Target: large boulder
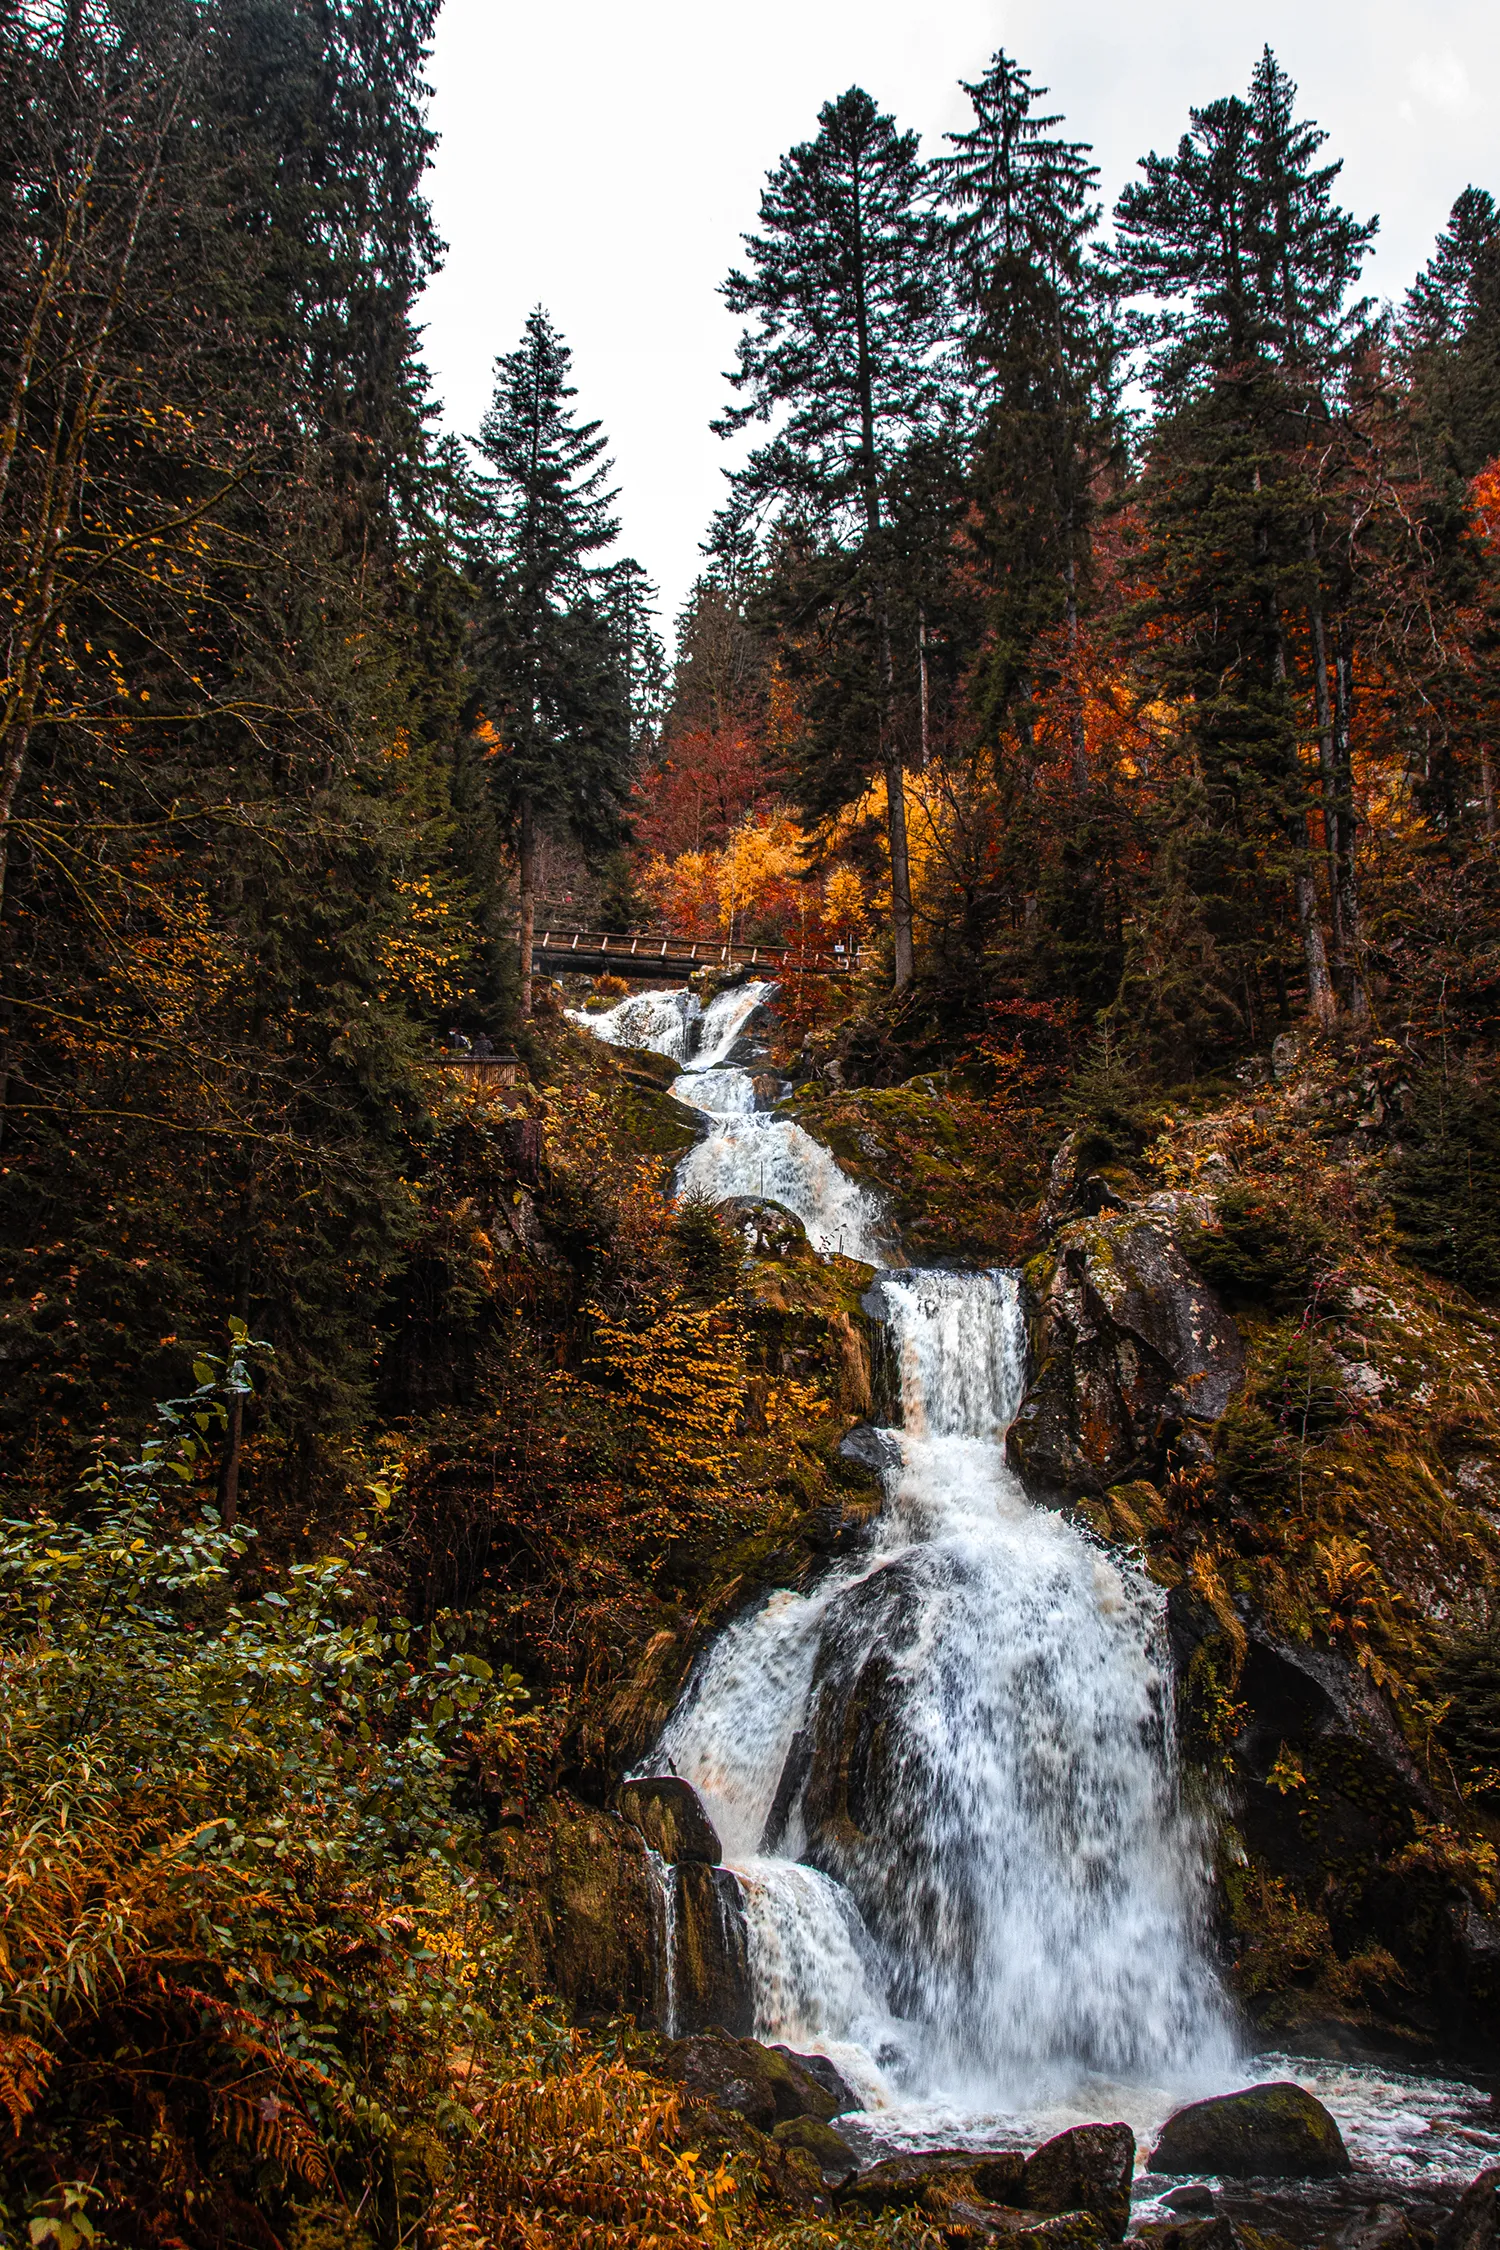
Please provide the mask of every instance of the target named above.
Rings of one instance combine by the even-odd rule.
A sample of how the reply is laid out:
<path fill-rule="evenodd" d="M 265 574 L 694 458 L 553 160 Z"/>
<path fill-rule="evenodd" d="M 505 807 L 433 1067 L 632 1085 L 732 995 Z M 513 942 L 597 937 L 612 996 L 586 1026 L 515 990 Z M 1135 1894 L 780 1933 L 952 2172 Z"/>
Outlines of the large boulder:
<path fill-rule="evenodd" d="M 692 1859 L 678 1864 L 668 1877 L 675 1887 L 675 1941 L 672 1948 L 674 2029 L 687 2034 L 716 2026 L 742 2038 L 752 2031 L 754 2014 L 750 1983 L 747 1930 L 739 1885 L 730 1870 Z"/>
<path fill-rule="evenodd" d="M 1112 2240 L 1123 2240 L 1130 2215 L 1130 2194 L 1135 2154 L 1135 2136 L 1127 2123 L 1091 2125 L 1067 2130 L 1042 2145 L 1025 2163 L 1020 2199 L 1028 2209 L 1051 2213 L 1082 2210 L 1093 2213 Z"/>
<path fill-rule="evenodd" d="M 1470 2185 L 1440 2230 L 1437 2239 L 1437 2250 L 1495 2250 L 1500 2241 L 1500 2165 L 1483 2170 Z"/>
<path fill-rule="evenodd" d="M 1323 2105 L 1294 2082 L 1278 2082 L 1191 2104 L 1168 2119 L 1148 2162 L 1153 2173 L 1203 2173 L 1234 2177 L 1328 2177 L 1348 2172 L 1352 2166 L 1337 2124 Z"/>
<path fill-rule="evenodd" d="M 694 1787 L 677 1776 L 659 1776 L 625 1781 L 619 1792 L 619 1807 L 625 1819 L 641 1834 L 648 1846 L 670 1865 L 697 1860 L 712 1866 L 720 1864 L 723 1856 L 719 1836 Z"/>
<path fill-rule="evenodd" d="M 582 2016 L 611 2016 L 628 2011 L 648 2020 L 658 2010 L 661 1996 L 660 1908 L 642 1838 L 634 1828 L 612 1815 L 557 1800 L 526 1828 L 501 1832 L 501 1870 L 512 1899 L 511 1964 L 521 1981 L 536 1991 L 557 1994 Z"/>
<path fill-rule="evenodd" d="M 761 2130 L 803 2119 L 824 2125 L 844 2103 L 794 2053 L 719 2029 L 712 2029 L 669 2043 L 657 2068 L 661 2074 L 681 2084 L 692 2099 L 711 2101 L 742 2116 Z M 834 2074 L 840 2089 L 847 2094 L 843 2081 Z"/>
<path fill-rule="evenodd" d="M 940 2217 L 958 2199 L 975 2205 L 985 2201 L 974 2175 L 975 2152 L 933 2150 L 882 2159 L 859 2174 L 844 2190 L 839 2201 L 871 2216 L 897 2211 L 920 2210 Z"/>
<path fill-rule="evenodd" d="M 1159 1469 L 1169 1444 L 1209 1454 L 1209 1429 L 1223 1414 L 1245 1371 L 1239 1332 L 1219 1301 L 1189 1267 L 1166 1224 L 1129 1209 L 1074 1221 L 1058 1230 L 1051 1253 L 1027 1269 L 1035 1307 L 1032 1342 L 1035 1376 L 1009 1434 L 1007 1451 L 1020 1473 L 1041 1489 L 1098 1495 L 1123 1478 Z"/>

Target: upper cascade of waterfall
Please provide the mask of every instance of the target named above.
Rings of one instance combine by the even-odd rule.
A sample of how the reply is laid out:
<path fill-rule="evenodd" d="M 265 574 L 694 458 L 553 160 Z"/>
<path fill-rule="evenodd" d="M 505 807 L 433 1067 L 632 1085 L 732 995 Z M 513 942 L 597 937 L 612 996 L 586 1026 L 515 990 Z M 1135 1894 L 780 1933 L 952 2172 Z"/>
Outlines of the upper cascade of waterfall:
<path fill-rule="evenodd" d="M 684 988 L 630 994 L 611 1009 L 592 1013 L 578 1008 L 564 1011 L 568 1019 L 608 1044 L 656 1053 L 684 1062 L 693 1046 L 703 1011 L 697 995 Z"/>
<path fill-rule="evenodd" d="M 687 1061 L 687 1072 L 694 1074 L 712 1071 L 730 1054 L 752 1016 L 776 988 L 773 982 L 753 981 L 731 987 L 717 994 L 702 1015 L 696 1039 Z"/>

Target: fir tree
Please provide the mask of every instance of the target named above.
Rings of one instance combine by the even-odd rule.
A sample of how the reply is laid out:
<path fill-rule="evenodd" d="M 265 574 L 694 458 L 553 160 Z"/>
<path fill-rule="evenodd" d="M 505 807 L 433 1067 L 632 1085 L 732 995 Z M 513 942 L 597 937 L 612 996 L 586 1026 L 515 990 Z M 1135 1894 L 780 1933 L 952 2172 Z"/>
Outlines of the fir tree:
<path fill-rule="evenodd" d="M 1061 117 L 1038 111 L 1043 90 L 1002 49 L 981 81 L 963 86 L 975 111 L 972 127 L 948 136 L 953 152 L 933 166 L 946 204 L 966 352 L 981 417 L 971 487 L 975 510 L 969 533 L 981 555 L 990 592 L 984 662 L 973 685 L 982 726 L 991 737 L 1009 716 L 1029 745 L 1037 641 L 1051 628 L 1065 621 L 1070 659 L 1076 653 L 1080 592 L 1090 561 L 1091 483 L 1109 439 L 1113 407 L 1112 338 L 1087 249 L 1100 217 L 1088 147 L 1056 134 Z M 1075 696 L 1069 725 L 1075 785 L 1081 790 L 1089 781 L 1082 713 Z"/>
<path fill-rule="evenodd" d="M 891 583 L 894 565 L 886 538 L 890 482 L 906 447 L 931 424 L 941 402 L 941 278 L 937 234 L 915 134 L 901 132 L 857 86 L 822 108 L 817 139 L 795 147 L 768 178 L 760 206 L 760 232 L 746 238 L 748 269 L 732 271 L 722 291 L 731 310 L 747 319 L 731 381 L 745 399 L 714 426 L 727 435 L 754 421 L 777 422 L 776 433 L 735 476 L 729 533 L 758 511 L 778 510 L 796 518 L 823 562 L 798 595 L 867 620 L 858 664 L 871 678 L 857 702 L 866 739 L 861 753 L 843 759 L 851 778 L 881 771 L 886 781 L 896 983 L 908 982 L 914 965 L 901 745 L 895 705 Z M 808 764 L 826 767 L 825 744 L 812 741 Z"/>
<path fill-rule="evenodd" d="M 478 670 L 488 719 L 500 735 L 492 768 L 496 792 L 516 836 L 518 858 L 520 1014 L 530 1018 L 538 827 L 558 828 L 588 853 L 606 851 L 621 841 L 631 770 L 631 705 L 610 608 L 609 576 L 597 559 L 617 533 L 600 424 L 578 421 L 571 405 L 570 352 L 540 307 L 529 316 L 520 345 L 497 362 L 497 386 L 477 442 L 490 471 L 479 478 L 483 523 L 479 562 L 486 593 Z"/>
<path fill-rule="evenodd" d="M 1458 197 L 1431 259 L 1407 296 L 1399 322 L 1399 343 L 1410 375 L 1416 415 L 1430 450 L 1434 441 L 1452 478 L 1465 482 L 1500 453 L 1500 214 L 1488 192 L 1469 186 Z"/>

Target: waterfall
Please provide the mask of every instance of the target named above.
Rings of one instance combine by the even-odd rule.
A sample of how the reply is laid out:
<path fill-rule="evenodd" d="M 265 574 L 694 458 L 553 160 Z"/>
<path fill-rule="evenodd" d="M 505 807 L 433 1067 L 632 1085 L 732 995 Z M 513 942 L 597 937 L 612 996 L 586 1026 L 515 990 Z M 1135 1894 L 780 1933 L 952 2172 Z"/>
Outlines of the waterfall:
<path fill-rule="evenodd" d="M 696 995 L 682 988 L 632 994 L 609 1010 L 592 1013 L 571 1009 L 564 1011 L 569 1020 L 609 1044 L 631 1049 L 649 1050 L 683 1062 L 693 1046 L 703 1011 Z"/>
<path fill-rule="evenodd" d="M 791 1121 L 743 1108 L 742 1073 L 713 1066 L 704 1040 L 677 1089 L 706 1114 L 706 1132 L 678 1168 L 679 1193 L 764 1196 L 798 1212 L 816 1248 L 843 1249 L 880 1267 L 874 1294 L 890 1340 L 902 1426 L 884 1434 L 884 1505 L 862 1553 L 804 1592 L 779 1590 L 720 1634 L 700 1663 L 645 1770 L 680 1774 L 702 1795 L 742 1891 L 759 2036 L 831 2055 L 872 2106 L 934 2103 L 1014 2116 L 1107 2084 L 1120 2115 L 1130 2088 L 1194 2090 L 1221 2080 L 1234 2054 L 1225 2008 L 1202 1941 L 1203 1842 L 1180 1805 L 1160 1592 L 1056 1511 L 1032 1505 L 1005 1460 L 1004 1437 L 1025 1389 L 1025 1335 L 1016 1274 L 900 1269 L 880 1204 Z M 713 1053 L 728 1055 L 739 1032 L 716 1036 Z"/>

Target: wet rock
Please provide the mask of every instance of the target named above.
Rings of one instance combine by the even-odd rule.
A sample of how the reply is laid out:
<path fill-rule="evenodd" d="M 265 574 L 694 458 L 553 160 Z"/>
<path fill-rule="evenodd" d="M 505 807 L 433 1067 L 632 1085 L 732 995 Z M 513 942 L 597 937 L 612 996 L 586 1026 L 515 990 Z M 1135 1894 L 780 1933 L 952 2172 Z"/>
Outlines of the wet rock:
<path fill-rule="evenodd" d="M 835 2071 L 839 2092 L 833 2091 L 790 2050 L 769 2046 L 715 2027 L 669 2044 L 660 2067 L 661 2074 L 682 2084 L 692 2098 L 717 2102 L 765 2131 L 779 2123 L 808 2120 L 823 2126 L 840 2108 L 852 2105 L 839 2097 L 849 2091 Z"/>
<path fill-rule="evenodd" d="M 1024 2199 L 1023 2188 L 1026 2164 L 1024 2153 L 1018 2149 L 983 2154 L 973 2160 L 973 2175 L 981 2196 L 990 2204 L 1021 2206 Z"/>
<path fill-rule="evenodd" d="M 671 2043 L 657 2067 L 661 2075 L 681 2085 L 692 2100 L 711 2102 L 744 2118 L 759 2129 L 769 2131 L 777 2120 L 775 2094 L 766 2073 L 760 2067 L 760 2049 L 752 2041 L 743 2041 L 724 2031 L 710 2030 Z"/>
<path fill-rule="evenodd" d="M 758 1257 L 808 1257 L 812 1255 L 804 1224 L 795 1214 L 769 1199 L 745 1196 L 722 1199 L 717 1207 L 722 1217 L 741 1234 L 748 1248 Z"/>
<path fill-rule="evenodd" d="M 1199 2182 L 1174 2189 L 1161 2199 L 1170 2210 L 1188 2216 L 1202 2216 L 1212 2214 L 1216 2208 L 1214 2195 L 1211 2189 Z"/>
<path fill-rule="evenodd" d="M 1259 2229 L 1245 2222 L 1218 2215 L 1211 2218 L 1148 2222 L 1137 2230 L 1131 2242 L 1148 2246 L 1148 2250 L 1293 2250 L 1285 2237 L 1278 2232 Z"/>
<path fill-rule="evenodd" d="M 692 2034 L 714 2026 L 741 2037 L 748 2035 L 753 2024 L 746 1924 L 738 1885 L 731 1871 L 696 1860 L 679 1863 L 674 1872 L 676 1887 L 675 2001 L 679 2028 Z"/>
<path fill-rule="evenodd" d="M 1500 2240 L 1500 2165 L 1483 2170 L 1465 2191 L 1458 2204 L 1438 2232 L 1436 2250 L 1495 2250 Z"/>
<path fill-rule="evenodd" d="M 802 2116 L 781 2121 L 772 2128 L 772 2136 L 781 2147 L 800 2149 L 816 2163 L 825 2185 L 842 2186 L 852 2179 L 857 2169 L 857 2161 L 853 2152 L 834 2127 L 825 2121 L 811 2116 Z"/>
<path fill-rule="evenodd" d="M 504 1832 L 497 1840 L 501 1872 L 512 1900 L 512 1963 L 519 1979 L 533 1990 L 555 1993 L 583 2016 L 633 2013 L 649 2019 L 656 1999 L 657 1912 L 643 1840 L 636 1830 L 615 1816 L 557 1801 L 525 1829 Z"/>
<path fill-rule="evenodd" d="M 1128 2124 L 1116 2123 L 1077 2127 L 1054 2137 L 1037 2150 L 1025 2163 L 1021 2196 L 1027 2209 L 1047 2212 L 1088 2211 L 1098 2217 L 1105 2232 L 1114 2240 L 1123 2239 L 1130 2214 L 1130 2187 L 1135 2155 L 1135 2137 Z"/>
<path fill-rule="evenodd" d="M 1150 2159 L 1150 2170 L 1161 2173 L 1207 2173 L 1235 2177 L 1328 2177 L 1351 2170 L 1350 2160 L 1336 2122 L 1320 2102 L 1294 2082 L 1278 2082 L 1191 2104 L 1168 2119 Z"/>
<path fill-rule="evenodd" d="M 781 2058 L 817 2087 L 830 2106 L 825 2108 L 811 2095 L 804 2101 L 801 2113 L 829 2119 L 841 2113 L 860 2109 L 862 2104 L 859 2096 L 829 2059 L 820 2055 L 804 2055 L 781 2045 L 773 2045 L 767 2050 L 771 2055 Z"/>
<path fill-rule="evenodd" d="M 881 2160 L 858 2175 L 841 2193 L 839 2201 L 876 2217 L 884 2212 L 920 2209 L 935 2215 L 944 2214 L 956 2199 L 975 2205 L 983 2203 L 973 2171 L 977 2160 L 971 2151 L 926 2151 Z"/>
<path fill-rule="evenodd" d="M 716 1866 L 723 1858 L 720 1839 L 694 1787 L 675 1775 L 628 1780 L 619 1791 L 619 1808 L 624 1818 L 641 1834 L 648 1846 L 670 1865 L 693 1860 Z"/>
<path fill-rule="evenodd" d="M 1075 1221 L 1059 1229 L 1051 1256 L 1027 1270 L 1036 1300 L 1033 1341 L 1036 1373 L 1008 1437 L 1008 1455 L 1021 1474 L 1042 1488 L 1101 1494 L 1112 1482 L 1159 1467 L 1169 1443 L 1208 1455 L 1210 1426 L 1223 1414 L 1244 1373 L 1244 1353 L 1236 1327 L 1212 1292 L 1193 1274 L 1168 1230 L 1137 1214 L 1125 1211 Z"/>
<path fill-rule="evenodd" d="M 1405 2211 L 1394 2204 L 1380 2204 L 1371 2212 L 1364 2213 L 1341 2229 L 1332 2238 L 1332 2250 L 1419 2250 L 1420 2239 Z"/>

